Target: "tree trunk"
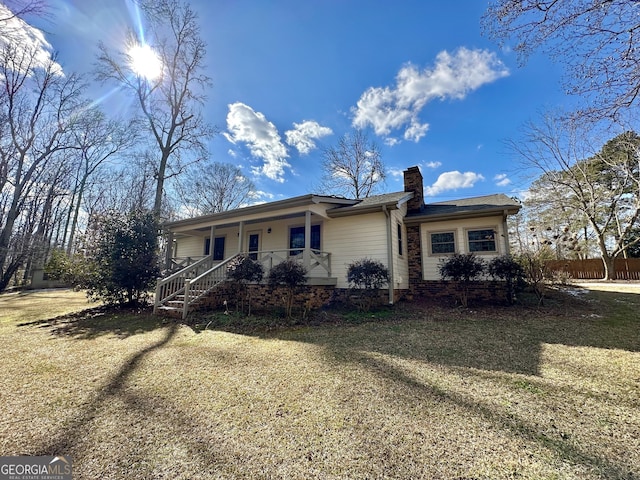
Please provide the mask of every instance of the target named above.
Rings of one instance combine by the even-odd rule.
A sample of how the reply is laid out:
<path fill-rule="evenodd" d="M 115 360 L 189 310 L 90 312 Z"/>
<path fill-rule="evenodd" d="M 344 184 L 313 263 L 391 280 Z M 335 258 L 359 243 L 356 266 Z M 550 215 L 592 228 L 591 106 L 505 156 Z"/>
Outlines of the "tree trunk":
<path fill-rule="evenodd" d="M 163 151 L 157 175 L 156 191 L 155 196 L 153 211 L 155 218 L 159 220 L 161 214 L 162 202 L 167 163 L 168 162 L 169 154 L 167 151 Z"/>
<path fill-rule="evenodd" d="M 615 257 L 607 256 L 603 255 L 602 257 L 605 273 L 604 280 L 616 280 L 615 263 Z"/>
<path fill-rule="evenodd" d="M 82 197 L 86 184 L 86 176 L 81 179 L 76 198 L 76 203 L 74 207 L 73 218 L 71 224 L 66 252 L 69 257 L 74 251 L 73 244 L 75 237 L 75 232 L 77 228 Z"/>
<path fill-rule="evenodd" d="M 10 266 L 5 269 L 5 266 L 9 257 L 9 248 L 11 241 L 11 236 L 13 232 L 13 228 L 18 215 L 18 197 L 21 192 L 18 191 L 18 187 L 16 187 L 16 192 L 14 192 L 14 197 L 6 219 L 4 228 L 0 233 L 0 271 L 3 275 L 3 277 L 0 281 L 0 292 L 2 292 L 7 285 L 10 278 L 18 267 Z"/>

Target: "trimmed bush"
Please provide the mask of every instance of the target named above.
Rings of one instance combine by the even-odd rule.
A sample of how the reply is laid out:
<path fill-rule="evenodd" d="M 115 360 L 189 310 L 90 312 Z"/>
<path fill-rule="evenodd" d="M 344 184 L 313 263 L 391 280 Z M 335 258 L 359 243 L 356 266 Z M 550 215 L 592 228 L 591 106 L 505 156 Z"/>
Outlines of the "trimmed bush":
<path fill-rule="evenodd" d="M 271 287 L 282 286 L 285 288 L 286 294 L 284 298 L 286 316 L 290 318 L 292 314 L 294 297 L 300 287 L 306 284 L 308 272 L 304 266 L 295 260 L 289 259 L 274 266 L 270 271 L 268 275 L 268 282 Z"/>
<path fill-rule="evenodd" d="M 509 255 L 503 255 L 492 259 L 487 266 L 487 273 L 495 279 L 501 280 L 505 282 L 507 288 L 506 297 L 507 302 L 511 305 L 516 301 L 516 292 L 521 291 L 525 283 L 525 273 L 522 265 Z"/>
<path fill-rule="evenodd" d="M 466 254 L 454 254 L 440 261 L 439 267 L 439 272 L 442 279 L 446 281 L 451 280 L 456 283 L 458 299 L 463 307 L 468 307 L 468 297 L 469 287 L 472 282 L 476 281 L 484 274 L 486 266 L 484 261 L 473 253 Z"/>
<path fill-rule="evenodd" d="M 236 311 L 239 305 L 241 310 L 244 314 L 245 300 L 247 305 L 247 315 L 251 315 L 251 300 L 250 289 L 246 286 L 252 282 L 259 282 L 263 279 L 264 273 L 264 269 L 261 263 L 253 259 L 247 255 L 239 255 L 231 260 L 227 267 L 227 278 L 235 285 L 236 301 Z"/>
<path fill-rule="evenodd" d="M 387 269 L 381 262 L 367 258 L 355 261 L 348 266 L 347 277 L 351 291 L 351 297 L 360 311 L 369 311 L 379 297 L 379 290 L 387 285 L 389 281 L 389 274 Z"/>

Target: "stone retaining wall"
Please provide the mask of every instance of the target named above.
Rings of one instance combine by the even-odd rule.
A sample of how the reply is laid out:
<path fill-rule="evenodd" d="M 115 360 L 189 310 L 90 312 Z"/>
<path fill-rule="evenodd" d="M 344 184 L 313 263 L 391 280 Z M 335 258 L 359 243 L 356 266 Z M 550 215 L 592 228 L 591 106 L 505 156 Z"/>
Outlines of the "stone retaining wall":
<path fill-rule="evenodd" d="M 348 289 L 336 288 L 331 286 L 308 285 L 299 288 L 294 298 L 294 310 L 300 311 L 304 310 L 308 311 L 325 307 L 347 305 L 352 305 L 351 298 L 352 292 Z M 250 289 L 251 303 L 251 309 L 256 312 L 283 308 L 285 303 L 284 299 L 287 293 L 284 287 L 273 287 L 263 284 L 251 284 L 246 287 Z M 224 302 L 227 301 L 227 307 L 231 310 L 236 309 L 236 286 L 229 282 L 220 285 L 206 297 L 201 300 L 195 310 L 225 310 Z M 388 289 L 379 290 L 377 302 L 381 305 L 388 305 Z M 398 301 L 406 296 L 407 290 L 394 290 L 394 301 Z"/>

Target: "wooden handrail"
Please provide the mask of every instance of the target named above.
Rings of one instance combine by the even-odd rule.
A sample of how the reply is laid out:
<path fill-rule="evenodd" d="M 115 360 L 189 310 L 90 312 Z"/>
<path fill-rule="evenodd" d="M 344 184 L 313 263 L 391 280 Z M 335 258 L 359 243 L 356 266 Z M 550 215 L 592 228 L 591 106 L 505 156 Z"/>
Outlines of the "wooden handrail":
<path fill-rule="evenodd" d="M 184 295 L 182 318 L 185 319 L 189 311 L 189 309 L 195 302 L 208 293 L 219 284 L 227 279 L 227 266 L 238 255 L 236 255 L 214 266 L 205 272 L 194 278 L 185 280 Z M 198 293 L 192 296 L 193 290 Z"/>
<path fill-rule="evenodd" d="M 184 319 L 195 302 L 208 293 L 227 278 L 227 266 L 235 258 L 240 255 L 254 256 L 269 270 L 275 265 L 290 258 L 302 263 L 306 261 L 309 272 L 318 266 L 327 272 L 327 277 L 331 277 L 331 253 L 309 248 L 309 255 L 305 258 L 304 249 L 281 249 L 250 252 L 244 252 L 230 257 L 219 263 L 215 263 L 212 256 L 208 256 L 180 270 L 157 282 L 154 306 L 154 313 L 163 305 L 179 296 L 184 294 L 182 317 Z M 294 251 L 296 255 L 291 255 Z"/>

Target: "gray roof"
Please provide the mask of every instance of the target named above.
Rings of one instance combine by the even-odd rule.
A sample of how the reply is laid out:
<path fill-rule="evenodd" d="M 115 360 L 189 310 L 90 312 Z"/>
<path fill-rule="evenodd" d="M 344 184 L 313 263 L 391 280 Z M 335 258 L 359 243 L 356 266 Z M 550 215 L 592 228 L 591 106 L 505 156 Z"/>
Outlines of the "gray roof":
<path fill-rule="evenodd" d="M 341 197 L 309 194 L 282 200 L 248 206 L 226 211 L 164 223 L 164 228 L 172 228 L 193 225 L 203 223 L 229 219 L 235 220 L 238 216 L 260 213 L 269 214 L 280 209 L 303 206 L 311 204 L 324 203 L 328 203 L 338 205 L 351 205 L 358 201 Z"/>
<path fill-rule="evenodd" d="M 484 196 L 472 197 L 441 202 L 429 203 L 424 205 L 420 212 L 413 212 L 408 215 L 406 219 L 424 220 L 426 221 L 440 219 L 444 217 L 463 217 L 478 216 L 496 212 L 506 212 L 509 214 L 514 214 L 518 212 L 522 205 L 515 199 L 503 194 L 493 194 Z"/>
<path fill-rule="evenodd" d="M 403 191 L 371 196 L 357 201 L 358 203 L 351 205 L 340 206 L 327 211 L 327 214 L 332 217 L 352 215 L 364 213 L 368 212 L 381 211 L 384 205 L 390 208 L 397 208 L 398 205 L 407 201 L 413 196 L 413 192 L 407 192 Z"/>

